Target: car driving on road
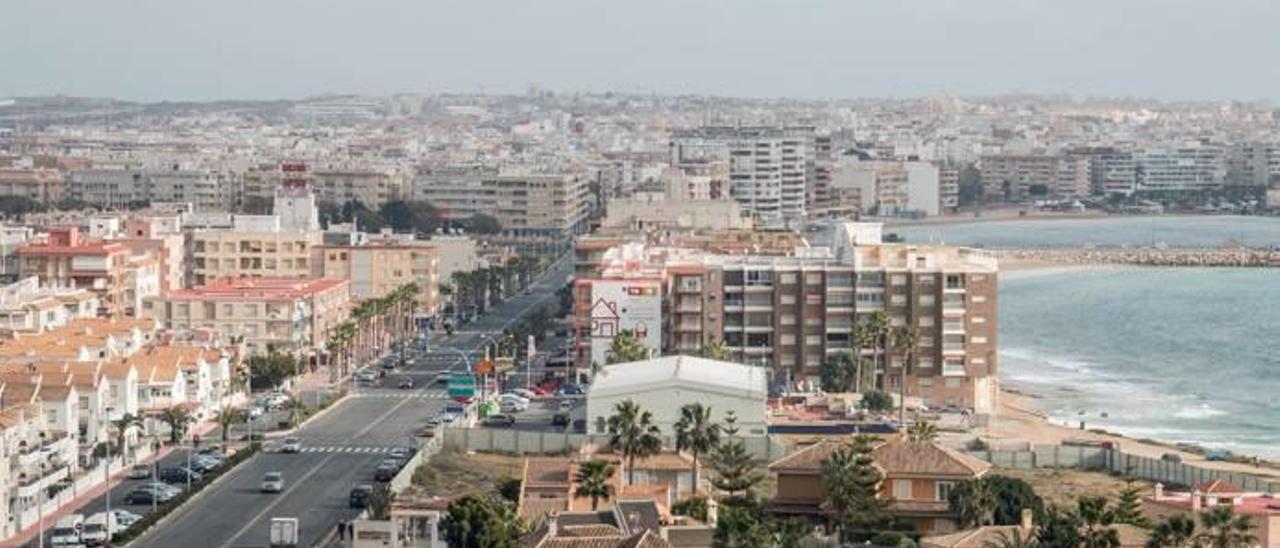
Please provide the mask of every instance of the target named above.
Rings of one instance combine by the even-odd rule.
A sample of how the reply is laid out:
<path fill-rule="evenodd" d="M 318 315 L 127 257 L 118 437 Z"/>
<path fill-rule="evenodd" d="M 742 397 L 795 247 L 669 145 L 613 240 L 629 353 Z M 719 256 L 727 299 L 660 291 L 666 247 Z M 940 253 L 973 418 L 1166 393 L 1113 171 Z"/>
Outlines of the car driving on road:
<path fill-rule="evenodd" d="M 279 493 L 283 491 L 284 483 L 282 472 L 272 472 L 267 472 L 264 476 L 261 485 L 261 491 L 265 493 Z"/>
<path fill-rule="evenodd" d="M 280 453 L 299 453 L 301 449 L 301 439 L 294 437 L 284 439 L 281 443 L 280 448 Z"/>

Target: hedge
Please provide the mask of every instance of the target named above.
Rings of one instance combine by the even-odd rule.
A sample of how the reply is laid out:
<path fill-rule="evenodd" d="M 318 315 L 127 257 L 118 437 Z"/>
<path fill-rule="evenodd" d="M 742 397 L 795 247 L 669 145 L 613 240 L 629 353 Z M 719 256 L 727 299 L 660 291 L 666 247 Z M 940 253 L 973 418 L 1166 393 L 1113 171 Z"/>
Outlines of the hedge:
<path fill-rule="evenodd" d="M 172 499 L 158 506 L 156 510 L 145 515 L 133 525 L 116 535 L 112 542 L 119 544 L 127 543 L 137 538 L 147 531 L 161 519 L 179 507 L 218 478 L 250 458 L 260 450 L 262 444 L 254 443 L 247 448 L 239 451 L 227 458 L 224 464 L 203 475 L 201 481 L 192 484 L 192 488 L 180 493 Z"/>

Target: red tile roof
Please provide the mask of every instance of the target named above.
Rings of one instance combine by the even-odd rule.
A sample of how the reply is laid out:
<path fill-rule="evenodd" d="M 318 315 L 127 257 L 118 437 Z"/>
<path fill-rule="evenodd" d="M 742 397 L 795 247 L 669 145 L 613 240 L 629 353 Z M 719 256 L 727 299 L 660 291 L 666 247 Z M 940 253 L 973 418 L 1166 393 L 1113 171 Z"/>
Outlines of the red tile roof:
<path fill-rule="evenodd" d="M 1236 485 L 1221 479 L 1216 479 L 1199 483 L 1195 489 L 1205 494 L 1238 494 L 1243 493 L 1243 489 Z"/>

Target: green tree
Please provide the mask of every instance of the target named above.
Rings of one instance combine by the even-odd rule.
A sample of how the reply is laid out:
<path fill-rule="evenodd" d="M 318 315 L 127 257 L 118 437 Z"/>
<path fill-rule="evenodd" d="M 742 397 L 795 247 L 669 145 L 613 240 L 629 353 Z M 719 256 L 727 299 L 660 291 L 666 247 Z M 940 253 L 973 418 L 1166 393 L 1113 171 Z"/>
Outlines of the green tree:
<path fill-rule="evenodd" d="M 936 427 L 932 422 L 925 420 L 918 420 L 908 428 L 907 433 L 909 441 L 913 443 L 923 444 L 932 443 L 937 439 L 938 431 Z"/>
<path fill-rule="evenodd" d="M 633 331 L 623 329 L 612 340 L 606 354 L 606 364 L 625 363 L 646 360 L 649 356 L 649 350 Z"/>
<path fill-rule="evenodd" d="M 695 495 L 678 502 L 672 506 L 671 510 L 673 514 L 687 516 L 705 523 L 708 517 L 709 504 L 707 496 Z"/>
<path fill-rule="evenodd" d="M 161 421 L 168 425 L 170 432 L 170 444 L 176 444 L 180 438 L 185 437 L 186 430 L 189 425 L 194 422 L 194 418 L 189 411 L 184 408 L 176 406 L 172 406 L 162 411 L 160 417 Z"/>
<path fill-rule="evenodd" d="M 126 452 L 127 434 L 130 429 L 143 427 L 143 421 L 141 417 L 129 413 L 125 413 L 118 419 L 111 420 L 111 424 L 116 434 L 116 440 L 115 445 L 121 457 L 122 463 L 126 462 Z"/>
<path fill-rule="evenodd" d="M 878 496 L 879 487 L 883 477 L 872 460 L 873 438 L 859 434 L 849 445 L 838 448 L 821 465 L 822 484 L 842 541 L 847 543 L 867 541 L 878 532 L 888 529 L 893 522 L 888 514 L 888 502 Z"/>
<path fill-rule="evenodd" d="M 730 360 L 731 356 L 729 349 L 722 340 L 713 340 L 704 347 L 702 353 L 703 357 L 714 360 L 722 361 L 726 361 Z"/>
<path fill-rule="evenodd" d="M 472 216 L 467 222 L 467 231 L 474 234 L 483 234 L 487 235 L 501 233 L 502 227 L 498 220 L 492 216 L 478 213 Z"/>
<path fill-rule="evenodd" d="M 575 497 L 590 497 L 593 511 L 598 509 L 598 503 L 600 499 L 609 499 L 614 496 L 614 488 L 612 484 L 612 479 L 615 474 L 615 469 L 607 460 L 590 460 L 579 465 L 578 470 L 575 476 L 575 481 L 578 485 L 574 493 Z"/>
<path fill-rule="evenodd" d="M 854 339 L 857 345 L 855 349 L 859 367 L 857 390 L 864 391 L 872 388 L 883 389 L 883 376 L 884 368 L 881 363 L 885 348 L 886 339 L 889 332 L 889 322 L 884 313 L 877 311 L 865 316 L 865 319 L 855 324 Z M 861 349 L 872 349 L 872 368 L 862 367 Z"/>
<path fill-rule="evenodd" d="M 1116 522 L 1115 512 L 1105 497 L 1097 496 L 1086 496 L 1077 499 L 1077 515 L 1081 525 L 1080 535 L 1082 548 L 1116 548 L 1120 544 L 1118 532 L 1114 526 Z"/>
<path fill-rule="evenodd" d="M 1174 514 L 1155 524 L 1146 544 L 1146 548 L 1190 548 L 1196 545 L 1196 521 L 1187 514 Z"/>
<path fill-rule="evenodd" d="M 447 515 L 439 524 L 448 546 L 475 548 L 517 548 L 521 525 L 513 509 L 513 505 L 502 499 L 488 495 L 467 495 L 453 501 L 449 506 Z"/>
<path fill-rule="evenodd" d="M 823 391 L 831 393 L 838 393 L 849 392 L 852 388 L 856 381 L 857 367 L 852 356 L 842 353 L 834 356 L 823 362 L 820 369 L 820 385 Z"/>
<path fill-rule="evenodd" d="M 753 505 L 725 505 L 719 509 L 716 529 L 714 533 L 712 547 L 717 548 L 773 548 L 775 540 L 774 532 L 769 519 L 760 506 Z"/>
<path fill-rule="evenodd" d="M 222 452 L 226 453 L 229 437 L 229 432 L 231 427 L 245 420 L 245 414 L 239 409 L 230 405 L 225 405 L 219 412 L 216 418 L 221 431 Z"/>
<path fill-rule="evenodd" d="M 1079 519 L 1074 513 L 1063 510 L 1055 506 L 1050 506 L 1045 511 L 1036 532 L 1036 539 L 1041 548 L 1080 548 L 1082 540 L 1080 532 L 1081 523 Z"/>
<path fill-rule="evenodd" d="M 887 411 L 891 409 L 893 405 L 892 397 L 887 393 L 881 390 L 872 389 L 864 392 L 861 401 L 863 407 L 869 411 L 874 413 Z"/>
<path fill-rule="evenodd" d="M 755 464 L 742 439 L 737 435 L 739 430 L 736 424 L 736 414 L 731 410 L 726 413 L 722 430 L 722 440 L 710 454 L 709 462 L 714 472 L 710 482 L 715 489 L 726 492 L 732 497 L 741 494 L 747 498 L 752 498 L 752 489 L 765 478 L 756 471 Z"/>
<path fill-rule="evenodd" d="M 1114 508 L 1115 522 L 1129 524 L 1149 529 L 1152 525 L 1150 520 L 1143 511 L 1141 497 L 1141 487 L 1135 482 L 1130 479 L 1126 483 L 1125 487 L 1120 491 Z"/>
<path fill-rule="evenodd" d="M 648 411 L 643 410 L 630 399 L 616 404 L 614 416 L 609 417 L 607 422 L 610 439 L 610 446 L 626 460 L 627 466 L 628 485 L 634 485 L 634 463 L 637 458 L 647 458 L 658 454 L 662 448 L 659 428 L 653 424 L 652 414 Z"/>
<path fill-rule="evenodd" d="M 914 372 L 914 358 L 919 345 L 920 336 L 918 330 L 911 326 L 898 326 L 890 329 L 888 336 L 894 351 L 898 353 L 902 360 L 902 365 L 898 374 L 899 400 L 899 425 L 905 424 L 906 410 L 905 406 L 908 380 Z"/>
<path fill-rule="evenodd" d="M 981 179 L 981 173 L 975 164 L 970 163 L 959 170 L 958 175 L 958 201 L 960 206 L 968 206 L 982 203 L 984 198 L 984 191 Z"/>
<path fill-rule="evenodd" d="M 389 519 L 391 506 L 397 494 L 391 488 L 389 483 L 378 483 L 370 494 L 368 500 L 368 506 L 370 519 L 384 521 Z"/>
<path fill-rule="evenodd" d="M 1253 533 L 1253 526 L 1247 517 L 1235 514 L 1231 506 L 1216 506 L 1200 516 L 1200 532 L 1197 536 L 1197 542 L 1206 548 L 1243 548 L 1255 546 L 1256 540 Z"/>
<path fill-rule="evenodd" d="M 680 411 L 681 418 L 674 424 L 677 451 L 687 451 L 692 457 L 691 475 L 694 493 L 699 490 L 699 457 L 707 454 L 719 444 L 721 435 L 720 425 L 714 423 L 711 418 L 711 409 L 699 403 L 691 403 L 683 406 Z"/>
<path fill-rule="evenodd" d="M 307 405 L 300 399 L 296 397 L 292 397 L 285 401 L 282 406 L 282 410 L 287 412 L 289 424 L 294 426 L 298 425 L 300 419 L 307 411 Z"/>
<path fill-rule="evenodd" d="M 0 214 L 7 218 L 15 218 L 33 212 L 41 212 L 46 209 L 44 205 L 26 196 L 5 196 L 0 198 Z"/>
<path fill-rule="evenodd" d="M 987 475 L 980 479 L 995 501 L 994 511 L 991 515 L 991 522 L 995 525 L 1020 525 L 1023 510 L 1030 510 L 1037 521 L 1044 513 L 1044 502 L 1035 492 L 1030 484 L 1021 479 L 998 475 Z"/>
<path fill-rule="evenodd" d="M 253 389 L 274 389 L 278 387 L 288 378 L 298 373 L 298 361 L 290 354 L 271 351 L 267 355 L 254 355 L 249 359 L 250 385 Z"/>
<path fill-rule="evenodd" d="M 948 495 L 948 509 L 957 516 L 957 520 L 962 528 L 974 528 L 982 526 L 995 524 L 995 517 L 997 502 L 997 498 L 986 478 L 977 478 L 956 484 Z"/>

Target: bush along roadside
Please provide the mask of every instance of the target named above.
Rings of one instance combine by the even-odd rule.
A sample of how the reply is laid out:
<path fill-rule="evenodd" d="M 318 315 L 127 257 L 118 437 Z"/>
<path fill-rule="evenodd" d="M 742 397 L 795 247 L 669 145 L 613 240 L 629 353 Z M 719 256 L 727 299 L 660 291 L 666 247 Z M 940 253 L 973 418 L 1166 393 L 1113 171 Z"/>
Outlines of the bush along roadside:
<path fill-rule="evenodd" d="M 254 443 L 247 448 L 238 451 L 229 457 L 223 465 L 216 468 L 204 475 L 201 481 L 193 484 L 191 489 L 184 491 L 169 501 L 159 505 L 156 510 L 145 515 L 131 527 L 116 535 L 112 543 L 122 545 L 136 539 L 148 530 L 160 520 L 176 509 L 216 480 L 253 456 L 261 450 L 261 443 Z"/>

